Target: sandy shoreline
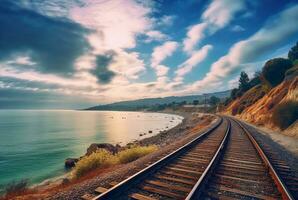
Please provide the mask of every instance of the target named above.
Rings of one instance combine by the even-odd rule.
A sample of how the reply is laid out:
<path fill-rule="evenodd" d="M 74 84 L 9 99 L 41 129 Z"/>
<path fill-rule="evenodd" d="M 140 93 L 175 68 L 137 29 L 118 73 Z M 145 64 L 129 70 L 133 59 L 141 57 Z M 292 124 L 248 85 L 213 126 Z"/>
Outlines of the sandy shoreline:
<path fill-rule="evenodd" d="M 192 113 L 182 112 L 162 112 L 165 114 L 172 114 L 184 117 L 182 122 L 173 128 L 150 137 L 135 141 L 137 144 L 146 145 L 154 144 L 160 147 L 158 151 L 130 163 L 116 166 L 106 170 L 103 172 L 95 172 L 95 174 L 85 180 L 76 183 L 68 184 L 61 186 L 63 178 L 52 182 L 45 183 L 34 188 L 35 192 L 21 197 L 24 199 L 77 199 L 85 193 L 88 192 L 92 193 L 94 189 L 100 186 L 107 187 L 113 181 L 119 182 L 131 175 L 144 168 L 149 164 L 156 161 L 189 141 L 200 133 L 202 133 L 210 124 L 215 123 L 216 120 L 214 116 L 193 115 Z"/>

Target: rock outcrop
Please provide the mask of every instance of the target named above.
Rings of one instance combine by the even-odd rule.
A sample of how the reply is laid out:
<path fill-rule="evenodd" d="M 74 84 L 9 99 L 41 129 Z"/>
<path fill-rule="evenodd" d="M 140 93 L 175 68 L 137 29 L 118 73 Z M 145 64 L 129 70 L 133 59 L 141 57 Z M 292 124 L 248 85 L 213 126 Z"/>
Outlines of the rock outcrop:
<path fill-rule="evenodd" d="M 65 168 L 68 169 L 69 169 L 75 166 L 75 164 L 80 160 L 76 158 L 67 158 L 65 161 Z"/>
<path fill-rule="evenodd" d="M 103 149 L 113 154 L 115 154 L 117 153 L 125 147 L 122 147 L 118 144 L 114 145 L 107 143 L 94 143 L 89 146 L 85 155 L 79 158 L 67 158 L 65 161 L 65 167 L 66 169 L 70 169 L 74 167 L 79 160 L 85 156 L 88 156 L 97 151 L 101 149 Z"/>
<path fill-rule="evenodd" d="M 119 150 L 121 147 L 118 145 L 115 146 L 111 144 L 107 143 L 94 143 L 90 145 L 87 150 L 86 156 L 90 155 L 95 152 L 101 149 L 103 149 L 113 154 L 116 154 Z"/>

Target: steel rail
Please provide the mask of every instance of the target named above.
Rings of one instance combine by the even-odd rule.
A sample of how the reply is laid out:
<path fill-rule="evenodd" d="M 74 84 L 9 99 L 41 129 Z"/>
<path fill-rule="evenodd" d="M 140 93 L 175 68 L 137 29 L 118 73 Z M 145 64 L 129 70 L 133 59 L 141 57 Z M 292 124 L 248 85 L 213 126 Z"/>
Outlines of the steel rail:
<path fill-rule="evenodd" d="M 187 151 L 203 139 L 203 138 L 211 133 L 223 123 L 223 118 L 219 116 L 218 115 L 219 119 L 215 125 L 214 125 L 203 133 L 186 144 L 179 148 L 173 152 L 162 158 L 130 177 L 126 179 L 109 189 L 105 192 L 93 198 L 92 200 L 97 200 L 114 199 L 122 193 L 127 191 L 128 189 L 137 184 L 145 177 L 155 172 L 159 169 L 164 166 L 173 159 Z"/>
<path fill-rule="evenodd" d="M 188 200 L 199 199 L 199 198 L 205 187 L 207 181 L 210 175 L 212 174 L 213 170 L 216 166 L 221 156 L 224 152 L 225 146 L 226 148 L 227 139 L 230 133 L 231 124 L 229 120 L 228 121 L 228 126 L 224 137 L 220 145 L 217 150 L 212 159 L 206 168 L 201 176 L 194 186 L 191 191 L 185 199 Z"/>
<path fill-rule="evenodd" d="M 259 154 L 264 163 L 272 177 L 278 189 L 281 194 L 283 199 L 292 200 L 294 200 L 294 198 L 287 187 L 282 180 L 266 155 L 258 143 L 252 135 L 243 124 L 239 120 L 233 119 L 232 120 L 234 121 L 242 128 L 247 135 L 248 137 Z"/>

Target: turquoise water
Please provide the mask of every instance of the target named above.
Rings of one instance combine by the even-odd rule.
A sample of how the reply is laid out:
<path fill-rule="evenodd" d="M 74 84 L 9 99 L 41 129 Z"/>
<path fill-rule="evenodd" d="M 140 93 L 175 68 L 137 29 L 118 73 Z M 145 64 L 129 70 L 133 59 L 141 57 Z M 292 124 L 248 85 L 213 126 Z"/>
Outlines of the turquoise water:
<path fill-rule="evenodd" d="M 64 166 L 64 159 L 70 157 L 78 157 L 84 154 L 88 146 L 92 143 L 99 143 L 104 142 L 124 144 L 131 141 L 152 135 L 150 134 L 140 137 L 139 133 L 148 133 L 149 129 L 155 134 L 162 130 L 173 127 L 181 122 L 182 118 L 178 116 L 172 115 L 153 113 L 100 111 L 81 111 L 17 110 L 0 110 L 0 188 L 2 189 L 8 183 L 14 180 L 29 179 L 31 184 L 39 183 L 47 179 L 63 175 L 65 173 Z"/>

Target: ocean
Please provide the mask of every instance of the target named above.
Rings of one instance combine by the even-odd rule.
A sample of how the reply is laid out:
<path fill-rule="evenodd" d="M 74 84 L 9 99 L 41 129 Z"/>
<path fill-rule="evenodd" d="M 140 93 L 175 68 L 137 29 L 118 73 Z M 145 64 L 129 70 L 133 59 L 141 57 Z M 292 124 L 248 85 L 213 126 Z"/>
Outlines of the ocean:
<path fill-rule="evenodd" d="M 156 113 L 130 112 L 102 111 L 76 111 L 54 110 L 0 110 L 0 190 L 3 190 L 6 184 L 23 179 L 28 179 L 30 184 L 37 184 L 52 178 L 62 176 L 66 172 L 64 168 L 64 159 L 71 157 L 78 157 L 85 154 L 86 150 L 91 143 L 102 143 L 104 142 L 123 145 L 136 139 L 140 139 L 151 136 L 160 132 L 160 131 L 169 129 L 182 122 L 182 117 L 175 115 Z M 139 135 L 146 133 L 143 137 Z M 151 129 L 152 133 L 148 133 Z"/>

